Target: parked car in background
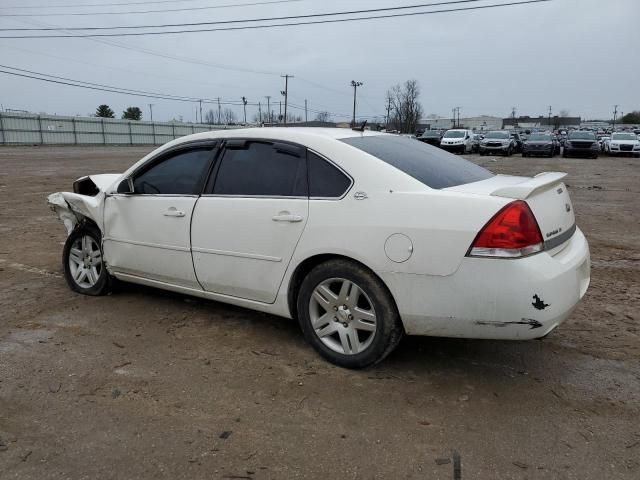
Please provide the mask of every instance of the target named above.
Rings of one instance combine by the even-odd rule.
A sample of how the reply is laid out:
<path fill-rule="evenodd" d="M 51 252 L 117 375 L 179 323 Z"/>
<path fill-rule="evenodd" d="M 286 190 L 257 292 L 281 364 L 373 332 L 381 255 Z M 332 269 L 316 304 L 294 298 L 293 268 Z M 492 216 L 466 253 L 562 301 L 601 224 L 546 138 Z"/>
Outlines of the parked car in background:
<path fill-rule="evenodd" d="M 603 135 L 598 141 L 600 146 L 600 151 L 603 152 L 608 151 L 608 143 L 610 140 L 610 136 Z"/>
<path fill-rule="evenodd" d="M 471 130 L 463 129 L 453 129 L 446 131 L 441 140 L 439 147 L 453 153 L 469 153 L 472 151 L 473 133 Z"/>
<path fill-rule="evenodd" d="M 441 142 L 442 134 L 441 130 L 425 130 L 421 136 L 417 137 L 420 141 L 439 147 Z"/>
<path fill-rule="evenodd" d="M 600 147 L 594 133 L 590 131 L 580 130 L 570 131 L 569 133 L 563 147 L 563 157 L 578 156 L 588 156 L 594 158 L 598 158 L 599 151 Z"/>
<path fill-rule="evenodd" d="M 590 260 L 587 240 L 577 225 L 563 173 L 547 172 L 532 177 L 497 175 L 464 159 L 401 136 L 346 129 L 296 128 L 260 128 L 205 132 L 176 139 L 146 155 L 122 174 L 90 175 L 75 181 L 73 192 L 52 193 L 47 200 L 65 226 L 68 235 L 63 250 L 64 277 L 72 291 L 92 296 L 108 294 L 112 278 L 226 303 L 297 320 L 308 343 L 327 360 L 344 367 L 361 368 L 380 362 L 397 346 L 404 334 L 475 338 L 524 340 L 543 337 L 567 319 L 590 286 Z"/>
<path fill-rule="evenodd" d="M 636 157 L 640 157 L 640 142 L 636 134 L 629 132 L 614 132 L 611 136 L 610 140 L 608 143 L 608 155 L 632 155 Z"/>
<path fill-rule="evenodd" d="M 484 135 L 480 134 L 474 134 L 472 137 L 472 152 L 475 153 L 479 152 L 479 149 L 480 143 L 484 137 Z"/>
<path fill-rule="evenodd" d="M 507 156 L 511 156 L 515 149 L 515 143 L 510 133 L 504 129 L 499 131 L 491 131 L 486 134 L 484 139 L 480 142 L 479 151 L 480 155 L 494 154 L 499 153 Z"/>
<path fill-rule="evenodd" d="M 511 136 L 514 142 L 514 152 L 518 153 L 522 153 L 523 140 L 519 133 L 515 132 L 511 132 Z"/>
<path fill-rule="evenodd" d="M 560 147 L 554 136 L 549 133 L 532 133 L 527 140 L 523 142 L 522 152 L 522 156 L 525 157 L 537 155 L 552 157 L 559 153 Z"/>

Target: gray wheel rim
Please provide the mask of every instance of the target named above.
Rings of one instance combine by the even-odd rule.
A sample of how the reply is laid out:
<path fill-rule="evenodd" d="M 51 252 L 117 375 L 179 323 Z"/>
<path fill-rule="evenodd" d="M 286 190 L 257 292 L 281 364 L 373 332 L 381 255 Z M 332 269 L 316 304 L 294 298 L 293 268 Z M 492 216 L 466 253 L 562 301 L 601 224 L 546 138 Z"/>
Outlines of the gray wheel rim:
<path fill-rule="evenodd" d="M 99 245 L 93 237 L 89 235 L 83 235 L 75 240 L 71 247 L 68 260 L 72 279 L 80 288 L 90 288 L 96 285 L 100 276 L 102 269 L 102 257 Z"/>
<path fill-rule="evenodd" d="M 354 355 L 365 351 L 371 344 L 375 336 L 377 328 L 376 312 L 368 295 L 355 283 L 349 280 L 341 278 L 331 278 L 322 282 L 315 287 L 311 296 L 309 307 L 311 325 L 315 333 L 324 345 L 338 353 L 346 355 Z"/>

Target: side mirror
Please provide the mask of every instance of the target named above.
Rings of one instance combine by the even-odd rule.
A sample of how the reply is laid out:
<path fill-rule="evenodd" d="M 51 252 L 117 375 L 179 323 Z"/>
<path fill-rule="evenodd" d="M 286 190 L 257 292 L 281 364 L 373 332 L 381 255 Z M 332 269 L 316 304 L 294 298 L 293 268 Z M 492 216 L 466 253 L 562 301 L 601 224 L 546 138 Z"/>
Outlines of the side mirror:
<path fill-rule="evenodd" d="M 119 194 L 130 194 L 134 193 L 133 190 L 133 184 L 130 178 L 124 178 L 118 185 L 116 192 Z"/>

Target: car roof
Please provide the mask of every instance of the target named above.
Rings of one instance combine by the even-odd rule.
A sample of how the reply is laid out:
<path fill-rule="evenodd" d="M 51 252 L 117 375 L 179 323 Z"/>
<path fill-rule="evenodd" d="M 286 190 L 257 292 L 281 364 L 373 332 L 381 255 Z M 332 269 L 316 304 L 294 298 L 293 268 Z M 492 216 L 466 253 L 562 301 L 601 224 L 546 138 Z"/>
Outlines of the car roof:
<path fill-rule="evenodd" d="M 255 128 L 247 128 L 216 130 L 190 135 L 179 139 L 181 141 L 191 141 L 224 138 L 258 138 L 289 141 L 303 141 L 311 138 L 322 139 L 333 139 L 338 140 L 346 138 L 365 136 L 370 136 L 391 135 L 386 133 L 367 130 L 361 131 L 356 131 L 349 128 L 298 127 L 257 127 Z"/>

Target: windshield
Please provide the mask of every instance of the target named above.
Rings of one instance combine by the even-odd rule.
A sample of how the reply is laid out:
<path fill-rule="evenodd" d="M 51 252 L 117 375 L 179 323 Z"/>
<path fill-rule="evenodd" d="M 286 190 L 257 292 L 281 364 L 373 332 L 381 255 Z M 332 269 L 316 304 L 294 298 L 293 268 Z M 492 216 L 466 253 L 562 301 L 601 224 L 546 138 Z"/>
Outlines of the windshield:
<path fill-rule="evenodd" d="M 440 132 L 438 131 L 426 131 L 423 133 L 423 137 L 440 137 Z"/>
<path fill-rule="evenodd" d="M 591 132 L 575 131 L 577 132 L 570 132 L 568 136 L 569 140 L 578 139 L 593 140 L 595 139 L 595 135 Z"/>
<path fill-rule="evenodd" d="M 486 136 L 485 138 L 490 139 L 509 139 L 511 135 L 507 132 L 497 131 L 495 132 L 489 132 Z"/>
<path fill-rule="evenodd" d="M 637 138 L 635 134 L 625 133 L 614 133 L 611 139 L 614 140 L 636 140 Z"/>
<path fill-rule="evenodd" d="M 531 134 L 528 139 L 530 141 L 551 141 L 551 135 L 547 134 Z"/>
<path fill-rule="evenodd" d="M 431 188 L 440 189 L 483 180 L 494 176 L 491 172 L 471 162 L 425 143 L 393 135 L 378 135 L 374 136 L 361 136 L 342 139 L 342 141 L 369 154 L 402 171 Z"/>
<path fill-rule="evenodd" d="M 450 130 L 445 133 L 444 138 L 461 138 L 465 136 L 465 132 L 463 131 L 456 131 Z"/>

